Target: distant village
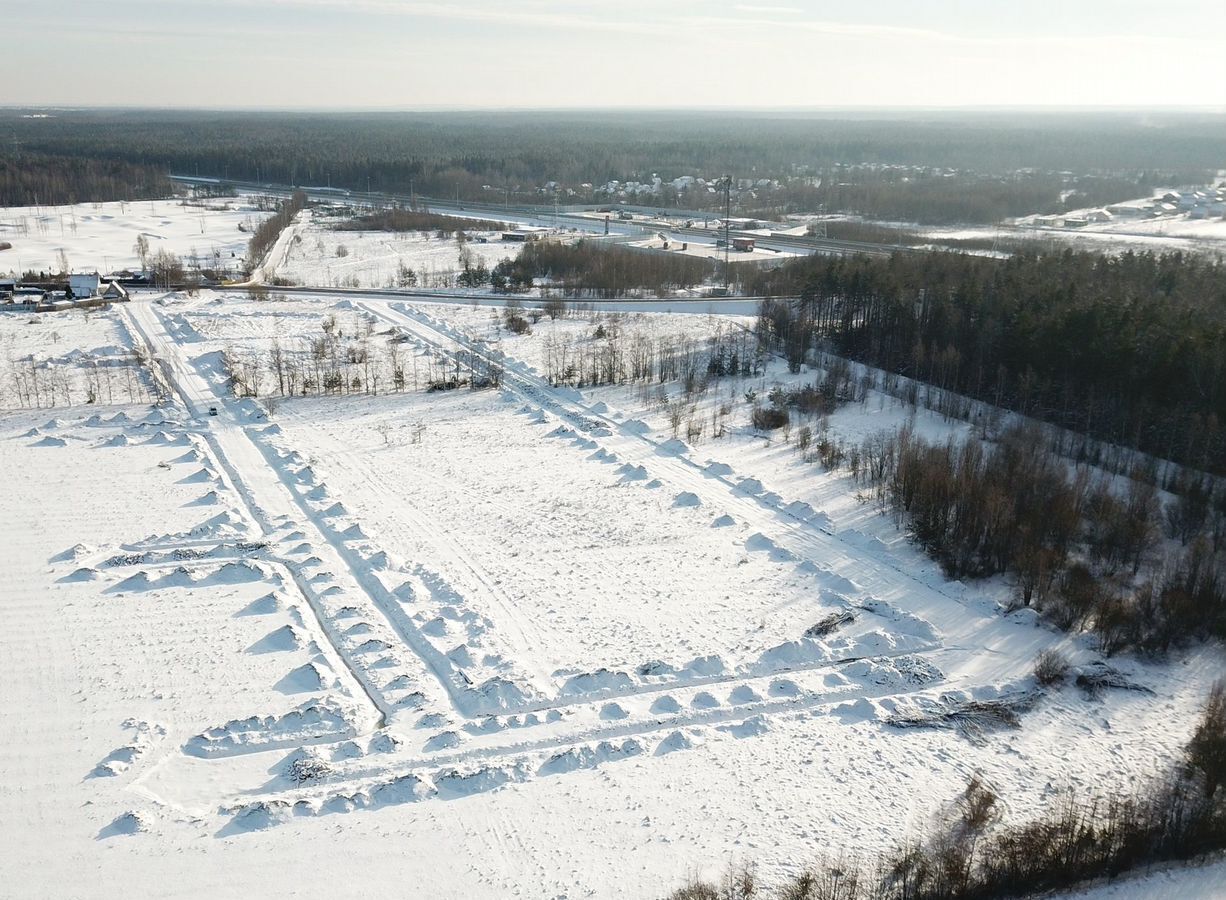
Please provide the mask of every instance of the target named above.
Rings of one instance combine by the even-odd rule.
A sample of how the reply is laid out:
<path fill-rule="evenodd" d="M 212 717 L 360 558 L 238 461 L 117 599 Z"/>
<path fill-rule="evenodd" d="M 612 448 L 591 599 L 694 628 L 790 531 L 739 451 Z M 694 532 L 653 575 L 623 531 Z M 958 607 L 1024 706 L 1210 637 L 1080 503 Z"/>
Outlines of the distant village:
<path fill-rule="evenodd" d="M 1184 215 L 1191 220 L 1226 219 L 1226 187 L 1180 191 L 1171 191 L 1146 199 L 1110 205 L 1103 208 L 1060 215 L 1036 216 L 1026 220 L 1028 224 L 1039 227 L 1073 229 L 1095 224 L 1105 224 L 1129 220 L 1142 220 Z"/>

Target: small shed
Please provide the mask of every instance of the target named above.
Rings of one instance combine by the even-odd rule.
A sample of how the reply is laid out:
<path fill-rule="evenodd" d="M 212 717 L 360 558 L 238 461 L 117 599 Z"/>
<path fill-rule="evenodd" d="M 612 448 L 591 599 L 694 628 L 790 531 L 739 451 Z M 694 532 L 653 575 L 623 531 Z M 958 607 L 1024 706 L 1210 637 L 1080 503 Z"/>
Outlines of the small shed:
<path fill-rule="evenodd" d="M 739 251 L 752 252 L 755 248 L 755 239 L 750 237 L 733 237 L 731 241 L 732 249 Z"/>
<path fill-rule="evenodd" d="M 102 299 L 121 302 L 130 300 L 130 296 L 129 292 L 123 285 L 116 281 L 112 281 L 102 290 L 100 295 Z"/>

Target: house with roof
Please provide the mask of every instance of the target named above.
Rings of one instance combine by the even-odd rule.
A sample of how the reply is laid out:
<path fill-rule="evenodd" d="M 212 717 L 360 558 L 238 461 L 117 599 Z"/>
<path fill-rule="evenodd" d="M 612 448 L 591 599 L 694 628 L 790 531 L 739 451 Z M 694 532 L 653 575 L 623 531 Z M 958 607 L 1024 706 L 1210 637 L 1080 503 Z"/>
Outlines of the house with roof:
<path fill-rule="evenodd" d="M 99 292 L 100 280 L 100 275 L 96 271 L 92 273 L 73 273 L 68 276 L 69 295 L 74 299 L 86 299 L 94 297 Z"/>

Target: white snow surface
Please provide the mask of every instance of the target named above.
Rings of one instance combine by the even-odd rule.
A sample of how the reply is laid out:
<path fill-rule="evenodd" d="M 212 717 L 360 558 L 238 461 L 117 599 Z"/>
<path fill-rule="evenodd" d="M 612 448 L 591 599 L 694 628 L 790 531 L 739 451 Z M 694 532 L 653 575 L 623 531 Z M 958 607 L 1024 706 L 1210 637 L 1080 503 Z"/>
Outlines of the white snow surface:
<path fill-rule="evenodd" d="M 453 288 L 462 269 L 461 252 L 468 252 L 472 266 L 482 261 L 489 269 L 503 259 L 517 256 L 523 244 L 502 242 L 499 232 L 473 232 L 462 245 L 456 236 L 440 237 L 433 232 L 341 231 L 333 229 L 331 220 L 315 218 L 311 210 L 304 210 L 282 235 L 263 268 L 264 279 L 283 278 L 295 284 L 328 287 L 386 288 L 398 286 L 398 273 L 402 265 L 413 270 L 417 277 L 416 286 L 424 288 Z"/>
<path fill-rule="evenodd" d="M 976 772 L 1005 798 L 1008 820 L 1025 820 L 1065 790 L 1129 790 L 1179 754 L 1224 659 L 1217 648 L 1196 648 L 1165 665 L 1126 658 L 1111 661 L 1155 694 L 1118 690 L 1091 701 L 1071 686 L 1041 696 L 1020 727 L 973 742 L 951 730 L 891 729 L 883 720 L 898 709 L 1029 691 L 1036 652 L 1057 646 L 1078 663 L 1096 658 L 1091 644 L 1002 609 L 1009 585 L 951 583 L 841 474 L 804 463 L 787 442 L 753 435 L 744 394 L 792 377 L 776 362 L 766 378 L 720 380 L 696 403 L 699 420 L 731 404 L 725 438 L 674 436 L 655 387 L 551 388 L 539 375 L 553 340 L 586 341 L 599 323 L 633 334 L 708 336 L 745 320 L 686 313 L 544 319 L 522 338 L 499 333 L 486 308 L 317 296 L 270 304 L 206 291 L 196 298 L 137 299 L 82 327 L 61 330 L 56 354 L 103 341 L 147 346 L 166 385 L 161 404 L 72 405 L 0 413 L 0 447 L 4 448 L 0 657 L 0 767 L 6 782 L 0 885 L 22 897 L 229 896 L 237 889 L 331 898 L 341 894 L 462 898 L 661 897 L 695 872 L 715 876 L 730 862 L 752 862 L 768 884 L 800 871 L 815 849 L 877 851 L 919 832 Z M 414 359 L 491 346 L 506 357 L 501 388 L 283 400 L 269 406 L 231 396 L 220 354 L 304 341 L 332 314 L 345 331 L 400 338 Z M 831 433 L 854 441 L 909 420 L 929 438 L 966 429 L 874 395 L 829 417 Z M 824 638 L 804 636 L 819 618 L 846 610 L 855 618 Z M 319 878 L 320 846 L 343 861 Z M 1196 870 L 1211 889 L 1221 867 Z M 1178 894 L 1090 893 L 1097 898 Z"/>
<path fill-rule="evenodd" d="M 233 267 L 244 257 L 253 228 L 270 213 L 258 211 L 248 197 L 186 201 L 180 199 L 90 203 L 61 206 L 0 208 L 0 240 L 13 244 L 11 248 L 0 252 L 0 272 L 59 271 L 58 256 L 62 249 L 72 271 L 95 271 L 105 274 L 125 269 L 140 271 L 140 261 L 135 247 L 140 234 L 146 237 L 151 255 L 163 250 L 183 258 L 197 257 L 205 269 L 213 266 L 216 259 L 223 268 Z"/>

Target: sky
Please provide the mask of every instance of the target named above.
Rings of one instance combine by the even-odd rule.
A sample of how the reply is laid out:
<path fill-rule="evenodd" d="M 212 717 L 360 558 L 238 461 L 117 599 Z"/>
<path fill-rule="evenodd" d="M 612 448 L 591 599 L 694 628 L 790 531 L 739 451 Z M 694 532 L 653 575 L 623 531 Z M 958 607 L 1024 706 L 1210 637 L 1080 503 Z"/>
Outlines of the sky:
<path fill-rule="evenodd" d="M 1226 1 L 1213 0 L 874 0 L 835 3 L 817 0 L 463 0 L 0 0 L 8 64 L 0 85 L 0 105 L 96 105 L 237 108 L 553 108 L 1097 106 L 1157 107 L 1194 106 L 1226 110 Z"/>

